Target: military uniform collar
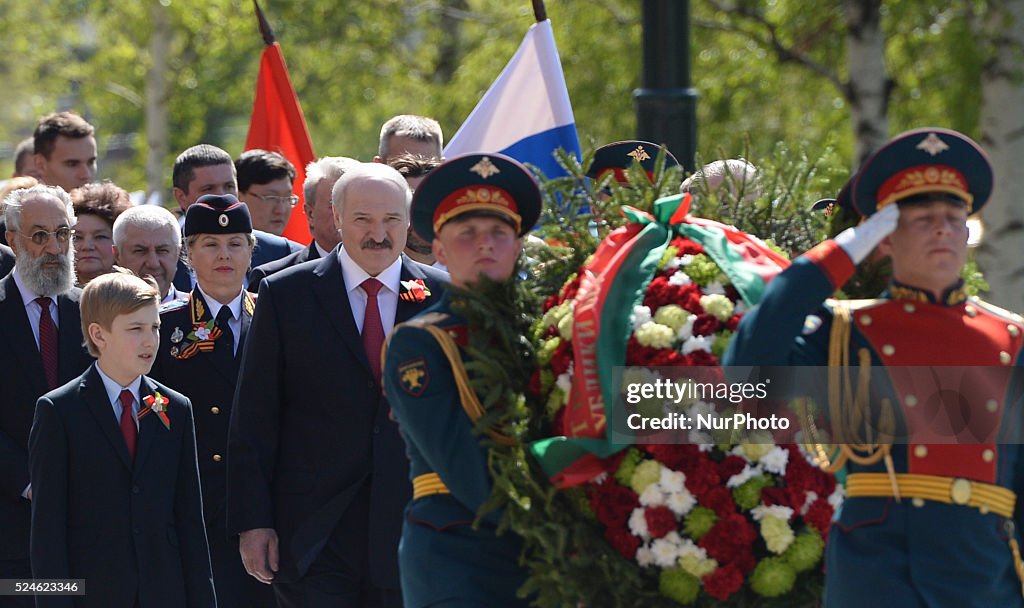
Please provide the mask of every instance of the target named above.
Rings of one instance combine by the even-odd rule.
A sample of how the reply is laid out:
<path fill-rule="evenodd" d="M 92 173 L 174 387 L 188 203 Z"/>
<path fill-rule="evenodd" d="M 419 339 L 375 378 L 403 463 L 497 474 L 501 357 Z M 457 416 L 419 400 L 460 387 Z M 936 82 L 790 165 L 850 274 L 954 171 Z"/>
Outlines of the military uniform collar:
<path fill-rule="evenodd" d="M 905 300 L 935 304 L 950 307 L 962 304 L 967 300 L 967 295 L 964 289 L 964 283 L 962 279 L 944 291 L 940 300 L 938 302 L 931 291 L 922 289 L 891 279 L 884 297 L 896 300 Z"/>

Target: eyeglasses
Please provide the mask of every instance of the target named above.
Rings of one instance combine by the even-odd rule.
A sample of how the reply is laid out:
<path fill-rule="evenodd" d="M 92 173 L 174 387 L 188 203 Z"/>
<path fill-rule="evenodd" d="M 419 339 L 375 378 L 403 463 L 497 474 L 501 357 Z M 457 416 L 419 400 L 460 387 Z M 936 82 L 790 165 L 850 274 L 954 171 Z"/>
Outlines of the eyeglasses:
<path fill-rule="evenodd" d="M 53 231 L 38 230 L 27 235 L 34 244 L 42 246 L 49 242 L 51 236 L 56 237 L 57 241 L 62 244 L 68 243 L 74 232 L 70 227 L 60 227 Z"/>
<path fill-rule="evenodd" d="M 253 193 L 254 196 L 270 204 L 287 204 L 289 207 L 294 208 L 299 200 L 297 195 L 282 196 L 272 195 L 262 195 Z"/>

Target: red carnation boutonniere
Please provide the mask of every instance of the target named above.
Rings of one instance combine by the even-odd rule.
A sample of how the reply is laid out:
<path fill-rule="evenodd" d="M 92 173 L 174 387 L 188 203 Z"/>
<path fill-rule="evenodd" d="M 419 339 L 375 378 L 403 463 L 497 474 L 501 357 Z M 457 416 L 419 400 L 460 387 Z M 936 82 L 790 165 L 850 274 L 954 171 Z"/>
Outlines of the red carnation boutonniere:
<path fill-rule="evenodd" d="M 151 412 L 156 413 L 157 417 L 161 420 L 166 429 L 170 430 L 170 421 L 166 412 L 169 400 L 158 392 L 153 395 L 148 395 L 143 398 L 143 402 L 147 405 L 139 411 L 138 418 L 140 421 Z"/>
<path fill-rule="evenodd" d="M 422 279 L 412 279 L 414 280 L 401 281 L 401 290 L 399 294 L 400 299 L 407 302 L 420 303 L 426 300 L 431 294 L 430 290 Z"/>

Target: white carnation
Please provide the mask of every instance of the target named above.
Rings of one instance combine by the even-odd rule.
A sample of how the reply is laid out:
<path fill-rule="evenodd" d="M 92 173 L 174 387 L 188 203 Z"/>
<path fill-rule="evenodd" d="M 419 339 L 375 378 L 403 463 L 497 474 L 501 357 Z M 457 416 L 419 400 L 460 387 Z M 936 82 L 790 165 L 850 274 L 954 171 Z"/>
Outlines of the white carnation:
<path fill-rule="evenodd" d="M 711 351 L 712 340 L 705 336 L 692 336 L 685 340 L 681 350 L 682 354 L 687 355 L 698 350 Z"/>
<path fill-rule="evenodd" d="M 652 483 L 640 494 L 639 501 L 642 506 L 664 506 L 667 498 L 664 492 L 659 488 L 659 484 Z"/>
<path fill-rule="evenodd" d="M 654 561 L 657 566 L 664 568 L 669 568 L 674 566 L 679 556 L 679 551 L 681 540 L 676 532 L 671 532 L 664 537 L 653 541 L 651 546 L 651 550 L 654 556 Z"/>
<path fill-rule="evenodd" d="M 684 473 L 676 471 L 663 466 L 661 470 L 659 485 L 662 490 L 667 493 L 681 492 L 685 488 L 684 484 L 686 477 Z"/>
<path fill-rule="evenodd" d="M 652 320 L 652 313 L 649 307 L 640 305 L 642 306 L 635 306 L 631 317 L 631 321 L 634 331 L 645 323 Z"/>
<path fill-rule="evenodd" d="M 780 505 L 767 506 L 762 504 L 753 508 L 750 512 L 755 521 L 760 521 L 766 517 L 774 517 L 787 522 L 795 512 L 792 508 Z"/>
<path fill-rule="evenodd" d="M 776 446 L 760 458 L 759 462 L 766 471 L 779 475 L 784 475 L 788 463 L 789 451 Z"/>
<path fill-rule="evenodd" d="M 645 509 L 641 508 L 635 508 L 632 512 L 628 521 L 628 526 L 631 533 L 636 536 L 646 540 L 650 538 L 650 535 L 646 519 L 644 513 Z"/>
<path fill-rule="evenodd" d="M 655 564 L 655 559 L 654 554 L 648 546 L 641 546 L 637 551 L 636 556 L 636 560 L 639 566 L 644 567 L 648 567 Z"/>
<path fill-rule="evenodd" d="M 734 488 L 738 487 L 756 475 L 761 474 L 761 469 L 756 466 L 753 467 L 747 464 L 742 471 L 730 477 L 727 481 L 726 485 L 730 488 Z"/>
<path fill-rule="evenodd" d="M 680 287 L 688 285 L 693 282 L 691 278 L 685 272 L 681 271 L 676 271 L 668 280 L 669 285 L 677 286 Z"/>
<path fill-rule="evenodd" d="M 667 506 L 678 516 L 684 516 L 688 514 L 696 504 L 696 499 L 689 491 L 685 489 L 679 492 L 675 492 L 670 494 L 667 500 Z"/>

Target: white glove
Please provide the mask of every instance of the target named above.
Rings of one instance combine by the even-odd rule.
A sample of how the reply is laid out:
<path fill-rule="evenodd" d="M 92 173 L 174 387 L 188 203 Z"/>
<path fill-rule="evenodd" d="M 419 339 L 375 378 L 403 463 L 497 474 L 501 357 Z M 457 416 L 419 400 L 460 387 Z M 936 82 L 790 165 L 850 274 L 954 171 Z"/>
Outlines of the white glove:
<path fill-rule="evenodd" d="M 858 264 L 869 256 L 878 244 L 887 236 L 894 231 L 898 223 L 899 215 L 899 208 L 897 203 L 891 203 L 859 225 L 845 230 L 836 236 L 834 240 L 848 255 L 854 264 Z"/>

